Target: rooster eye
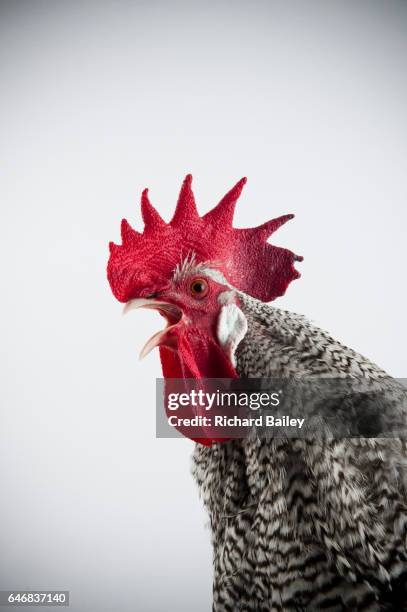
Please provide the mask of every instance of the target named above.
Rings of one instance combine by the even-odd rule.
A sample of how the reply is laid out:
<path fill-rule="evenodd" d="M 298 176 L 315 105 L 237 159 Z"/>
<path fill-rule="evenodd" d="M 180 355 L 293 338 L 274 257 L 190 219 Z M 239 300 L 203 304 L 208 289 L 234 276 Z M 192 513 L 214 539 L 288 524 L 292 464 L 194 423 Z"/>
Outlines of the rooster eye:
<path fill-rule="evenodd" d="M 208 283 L 203 279 L 198 278 L 200 279 L 196 279 L 191 283 L 190 288 L 191 293 L 194 298 L 199 299 L 203 298 L 207 295 L 208 291 Z"/>

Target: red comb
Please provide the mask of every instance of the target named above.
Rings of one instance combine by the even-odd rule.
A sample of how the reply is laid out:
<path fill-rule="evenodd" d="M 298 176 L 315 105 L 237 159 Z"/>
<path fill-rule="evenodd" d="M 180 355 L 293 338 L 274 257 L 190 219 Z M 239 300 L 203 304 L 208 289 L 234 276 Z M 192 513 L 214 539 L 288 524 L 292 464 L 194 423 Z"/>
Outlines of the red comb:
<path fill-rule="evenodd" d="M 284 294 L 289 283 L 300 276 L 293 263 L 303 259 L 287 249 L 273 246 L 267 242 L 268 237 L 294 215 L 284 215 L 255 228 L 237 229 L 232 226 L 235 205 L 247 178 L 242 178 L 222 199 L 217 206 L 202 217 L 198 214 L 191 186 L 192 177 L 189 173 L 184 180 L 172 220 L 167 224 L 150 203 L 147 188 L 142 192 L 141 207 L 145 227 L 143 233 L 136 232 L 124 218 L 121 227 L 122 245 L 110 244 L 111 255 L 108 264 L 108 278 L 114 295 L 120 302 L 155 292 L 167 283 L 173 271 L 182 258 L 194 251 L 197 261 L 214 261 L 232 286 L 260 300 L 268 301 Z"/>

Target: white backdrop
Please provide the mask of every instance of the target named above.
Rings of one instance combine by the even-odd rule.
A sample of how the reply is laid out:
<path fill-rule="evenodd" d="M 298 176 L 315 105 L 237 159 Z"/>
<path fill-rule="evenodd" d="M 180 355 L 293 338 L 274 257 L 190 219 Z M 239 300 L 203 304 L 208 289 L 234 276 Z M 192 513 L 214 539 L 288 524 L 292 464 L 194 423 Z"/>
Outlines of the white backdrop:
<path fill-rule="evenodd" d="M 142 188 L 149 185 L 151 198 L 165 219 L 170 219 L 183 176 L 192 171 L 198 207 L 204 213 L 244 174 L 249 180 L 237 209 L 236 226 L 251 226 L 290 211 L 297 217 L 274 235 L 274 241 L 303 255 L 302 278 L 293 283 L 279 305 L 302 313 L 397 376 L 407 376 L 405 324 L 405 244 L 407 177 L 406 109 L 407 105 L 407 3 L 395 1 L 223 2 L 46 2 L 37 0 L 0 3 L 1 87 L 1 260 L 2 264 L 0 477 L 3 502 L 0 508 L 0 589 L 70 589 L 73 612 L 149 611 L 206 612 L 211 608 L 211 554 L 206 519 L 189 471 L 192 445 L 188 440 L 155 440 L 155 377 L 161 375 L 157 352 L 139 364 L 137 354 L 147 337 L 162 325 L 161 319 L 147 310 L 122 319 L 120 306 L 111 295 L 105 276 L 108 240 L 118 241 L 120 218 L 125 216 L 141 230 L 139 199 Z"/>

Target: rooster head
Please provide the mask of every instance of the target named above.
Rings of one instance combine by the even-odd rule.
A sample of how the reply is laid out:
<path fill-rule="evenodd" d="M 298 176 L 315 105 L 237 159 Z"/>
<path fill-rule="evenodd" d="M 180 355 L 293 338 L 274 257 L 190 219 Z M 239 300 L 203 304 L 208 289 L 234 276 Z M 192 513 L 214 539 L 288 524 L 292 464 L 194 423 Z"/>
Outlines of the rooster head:
<path fill-rule="evenodd" d="M 289 283 L 300 276 L 293 263 L 303 259 L 287 249 L 274 246 L 267 242 L 270 235 L 294 215 L 284 215 L 255 228 L 239 229 L 232 226 L 235 205 L 247 179 L 242 179 L 222 198 L 218 205 L 203 216 L 199 216 L 191 186 L 193 176 L 187 175 L 183 183 L 172 220 L 167 224 L 150 203 L 147 189 L 142 192 L 141 204 L 144 227 L 142 234 L 133 229 L 126 220 L 122 221 L 121 229 L 122 245 L 110 244 L 110 255 L 107 271 L 112 292 L 119 301 L 125 303 L 125 311 L 140 307 L 156 309 L 166 320 L 166 328 L 153 336 L 142 350 L 141 356 L 145 356 L 154 347 L 159 347 L 165 378 L 236 378 L 235 361 L 235 349 L 247 331 L 246 319 L 239 306 L 239 293 L 243 292 L 262 301 L 269 301 L 283 295 Z"/>

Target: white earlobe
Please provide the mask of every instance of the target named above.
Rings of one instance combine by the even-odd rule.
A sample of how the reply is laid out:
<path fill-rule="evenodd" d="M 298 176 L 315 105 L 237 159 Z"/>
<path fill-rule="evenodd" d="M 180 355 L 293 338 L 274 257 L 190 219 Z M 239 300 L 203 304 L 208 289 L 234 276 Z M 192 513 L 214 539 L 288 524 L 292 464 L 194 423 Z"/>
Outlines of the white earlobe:
<path fill-rule="evenodd" d="M 241 309 L 234 303 L 229 303 L 221 308 L 217 323 L 217 335 L 219 343 L 234 366 L 236 365 L 235 352 L 238 345 L 244 337 L 247 331 L 247 321 L 245 316 Z"/>

